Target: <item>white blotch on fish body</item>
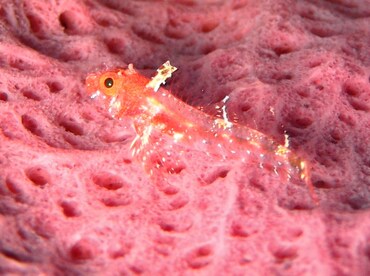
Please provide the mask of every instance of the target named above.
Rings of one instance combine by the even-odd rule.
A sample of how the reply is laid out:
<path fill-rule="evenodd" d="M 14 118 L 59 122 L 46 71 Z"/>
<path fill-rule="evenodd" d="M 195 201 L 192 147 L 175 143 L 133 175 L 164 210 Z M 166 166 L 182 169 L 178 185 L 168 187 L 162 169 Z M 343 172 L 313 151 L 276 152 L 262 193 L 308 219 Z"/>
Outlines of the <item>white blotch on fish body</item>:
<path fill-rule="evenodd" d="M 121 102 L 119 101 L 117 101 L 117 97 L 112 97 L 112 98 L 109 105 L 109 110 L 108 108 L 110 115 L 111 113 L 112 117 L 115 117 L 117 115 L 121 108 Z"/>
<path fill-rule="evenodd" d="M 95 93 L 90 96 L 90 98 L 94 99 L 99 96 L 100 96 L 101 93 L 98 89 Z"/>
<path fill-rule="evenodd" d="M 183 139 L 184 135 L 184 134 L 176 132 L 173 134 L 173 136 L 175 143 L 176 143 L 182 139 Z"/>
<path fill-rule="evenodd" d="M 230 128 L 234 125 L 232 124 L 234 123 L 230 122 L 229 117 L 226 110 L 226 105 L 227 101 L 231 98 L 227 95 L 227 97 L 226 95 L 222 101 L 224 104 L 222 108 L 222 115 L 223 119 L 225 122 L 225 126 L 226 128 Z"/>

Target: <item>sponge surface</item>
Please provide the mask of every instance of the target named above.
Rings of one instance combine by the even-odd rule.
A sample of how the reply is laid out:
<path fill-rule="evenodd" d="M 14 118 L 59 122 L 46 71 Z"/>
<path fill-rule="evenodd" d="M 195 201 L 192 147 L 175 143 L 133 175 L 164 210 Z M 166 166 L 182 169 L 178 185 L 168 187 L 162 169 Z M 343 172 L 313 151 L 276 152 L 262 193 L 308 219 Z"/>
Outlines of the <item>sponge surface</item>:
<path fill-rule="evenodd" d="M 193 275 L 197 273 L 201 275 L 370 275 L 370 4 L 368 0 L 311 1 L 193 0 L 141 1 L 88 0 L 80 1 L 0 0 L 0 275 Z M 245 164 L 231 160 L 219 160 L 200 148 L 177 144 L 171 154 L 176 167 L 161 181 L 154 182 L 131 155 L 130 144 L 136 136 L 129 119 L 117 120 L 110 117 L 106 108 L 87 96 L 84 80 L 88 72 L 126 66 L 131 62 L 139 72 L 149 77 L 167 59 L 179 69 L 165 88 L 190 105 L 201 107 L 208 112 L 228 95 L 227 109 L 241 124 L 255 129 L 283 143 L 284 133 L 289 136 L 292 150 L 305 156 L 311 167 L 312 181 L 319 199 L 319 205 L 314 205 L 306 187 L 282 182 L 278 176 L 252 162 Z"/>

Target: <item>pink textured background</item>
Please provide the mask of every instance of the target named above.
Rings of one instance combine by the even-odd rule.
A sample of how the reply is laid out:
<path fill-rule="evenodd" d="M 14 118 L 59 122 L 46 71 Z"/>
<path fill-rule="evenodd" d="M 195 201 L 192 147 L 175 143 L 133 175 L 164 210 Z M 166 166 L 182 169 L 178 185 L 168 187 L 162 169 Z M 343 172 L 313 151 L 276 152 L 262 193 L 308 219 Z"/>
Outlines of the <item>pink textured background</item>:
<path fill-rule="evenodd" d="M 192 275 L 196 273 L 203 275 L 370 275 L 370 0 L 259 1 L 245 0 L 93 1 L 40 1 L 0 1 L 0 274 L 9 275 Z M 132 159 L 129 146 L 135 134 L 128 120 L 113 120 L 102 106 L 87 97 L 83 82 L 87 72 L 113 67 L 125 67 L 131 62 L 143 74 L 151 76 L 159 65 L 169 59 L 179 69 L 167 87 L 189 104 L 208 107 L 229 95 L 228 109 L 243 123 L 281 141 L 285 130 L 291 138 L 292 149 L 306 156 L 312 167 L 312 179 L 320 201 L 318 207 L 312 204 L 306 187 L 280 183 L 279 178 L 255 166 L 218 160 L 206 155 L 202 149 L 177 146 L 187 154 L 178 157 L 182 166 L 175 175 L 168 175 L 169 183 L 162 186 L 154 185 L 137 162 Z"/>

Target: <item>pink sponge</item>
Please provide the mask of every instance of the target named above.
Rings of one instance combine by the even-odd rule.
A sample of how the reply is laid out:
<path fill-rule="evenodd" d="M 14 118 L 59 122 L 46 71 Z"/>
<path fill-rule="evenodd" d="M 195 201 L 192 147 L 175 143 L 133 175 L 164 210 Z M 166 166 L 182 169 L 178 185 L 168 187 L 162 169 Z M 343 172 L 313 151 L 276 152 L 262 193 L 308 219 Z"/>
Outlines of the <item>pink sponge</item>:
<path fill-rule="evenodd" d="M 353 0 L 331 1 L 249 1 L 245 0 L 217 1 L 176 0 L 166 1 L 39 1 L 0 1 L 0 275 L 192 275 L 196 273 L 204 275 L 368 275 L 370 271 L 369 217 L 370 197 L 370 6 L 367 1 Z M 307 187 L 293 183 L 283 183 L 273 171 L 259 168 L 256 162 L 243 163 L 233 160 L 220 160 L 199 146 L 177 144 L 172 152 L 173 169 L 156 182 L 145 173 L 140 163 L 131 156 L 130 145 L 136 136 L 129 118 L 113 119 L 101 103 L 89 98 L 83 81 L 88 73 L 133 64 L 142 75 L 150 76 L 167 59 L 179 69 L 166 88 L 186 102 L 211 113 L 215 105 L 228 96 L 227 108 L 241 124 L 255 129 L 282 143 L 288 134 L 292 150 L 308 158 L 319 205 L 312 203 Z M 159 148 L 158 157 L 167 149 Z M 164 144 L 173 142 L 168 136 Z"/>

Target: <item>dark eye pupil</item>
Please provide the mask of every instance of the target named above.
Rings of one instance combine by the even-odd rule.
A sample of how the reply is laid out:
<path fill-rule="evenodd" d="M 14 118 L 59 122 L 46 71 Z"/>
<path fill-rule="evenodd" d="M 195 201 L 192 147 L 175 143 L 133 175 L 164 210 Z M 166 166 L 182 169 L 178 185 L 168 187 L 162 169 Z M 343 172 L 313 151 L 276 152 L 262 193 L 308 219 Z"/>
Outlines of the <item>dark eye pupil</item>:
<path fill-rule="evenodd" d="M 114 82 L 112 78 L 106 78 L 104 82 L 105 87 L 110 88 L 113 86 Z"/>

